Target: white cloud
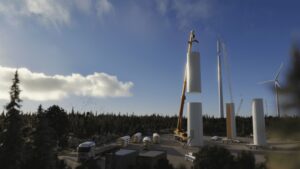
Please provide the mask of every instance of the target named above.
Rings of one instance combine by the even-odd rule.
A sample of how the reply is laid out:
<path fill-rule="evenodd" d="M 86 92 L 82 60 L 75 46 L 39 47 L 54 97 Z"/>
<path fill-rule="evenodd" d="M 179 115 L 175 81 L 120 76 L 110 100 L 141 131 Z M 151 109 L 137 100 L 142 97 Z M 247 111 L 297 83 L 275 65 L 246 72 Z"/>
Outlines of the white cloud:
<path fill-rule="evenodd" d="M 92 5 L 92 0 L 74 0 L 75 2 L 75 4 L 79 10 L 85 12 L 83 13 L 87 13 L 87 14 L 91 12 L 91 8 L 93 4 Z"/>
<path fill-rule="evenodd" d="M 157 10 L 163 15 L 167 14 L 168 12 L 173 13 L 171 12 L 175 13 L 176 18 L 178 22 L 180 28 L 184 28 L 184 27 L 188 26 L 195 21 L 204 20 L 212 16 L 213 12 L 213 1 L 211 0 L 188 0 L 190 1 L 184 0 L 156 0 L 156 2 Z"/>
<path fill-rule="evenodd" d="M 28 16 L 35 16 L 39 18 L 43 23 L 47 24 L 49 23 L 55 25 L 55 26 L 60 25 L 68 25 L 70 22 L 70 12 L 69 8 L 67 4 L 63 3 L 63 1 L 51 0 L 25 0 L 27 6 L 23 9 L 27 11 L 26 12 Z"/>
<path fill-rule="evenodd" d="M 80 96 L 105 97 L 127 97 L 132 95 L 130 90 L 133 86 L 133 82 L 125 82 L 119 81 L 117 77 L 104 73 L 95 73 L 90 75 L 84 76 L 80 74 L 72 74 L 67 76 L 61 75 L 57 75 L 51 76 L 40 73 L 32 72 L 26 68 L 18 68 L 21 90 L 21 98 L 26 99 L 38 101 L 59 100 L 73 95 Z M 0 99 L 9 99 L 9 88 L 12 82 L 13 75 L 17 68 L 4 67 L 0 66 Z"/>
<path fill-rule="evenodd" d="M 157 10 L 162 14 L 164 15 L 164 13 L 165 15 L 168 9 L 170 4 L 170 0 L 155 0 L 157 6 Z"/>
<path fill-rule="evenodd" d="M 20 23 L 26 19 L 32 19 L 32 18 L 37 20 L 44 25 L 49 26 L 53 26 L 57 28 L 60 26 L 64 26 L 69 25 L 72 21 L 72 15 L 75 11 L 82 12 L 86 14 L 93 12 L 103 19 L 104 15 L 112 12 L 113 6 L 108 0 L 99 0 L 95 1 L 89 0 L 0 0 L 0 16 L 2 15 L 10 24 L 16 25 Z M 96 8 L 92 8 L 92 6 L 96 6 Z"/>
<path fill-rule="evenodd" d="M 103 16 L 108 14 L 112 12 L 113 12 L 114 9 L 112 4 L 108 1 L 110 0 L 98 0 L 96 7 L 97 13 L 97 15 L 101 18 L 105 17 Z"/>

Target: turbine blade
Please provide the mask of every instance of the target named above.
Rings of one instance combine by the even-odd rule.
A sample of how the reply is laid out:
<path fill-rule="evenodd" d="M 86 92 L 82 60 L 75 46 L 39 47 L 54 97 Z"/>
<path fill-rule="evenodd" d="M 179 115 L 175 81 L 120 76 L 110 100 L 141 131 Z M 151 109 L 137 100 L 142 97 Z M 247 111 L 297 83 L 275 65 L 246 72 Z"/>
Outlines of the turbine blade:
<path fill-rule="evenodd" d="M 280 85 L 278 80 L 276 80 L 275 83 L 276 86 L 277 84 L 277 87 L 281 88 L 281 85 Z"/>
<path fill-rule="evenodd" d="M 220 39 L 218 39 L 217 42 L 217 53 L 220 54 L 221 52 L 221 48 L 220 50 L 221 46 L 220 43 Z"/>
<path fill-rule="evenodd" d="M 270 83 L 274 83 L 274 80 L 269 80 L 265 81 L 259 82 L 257 83 L 261 85 L 263 84 Z"/>
<path fill-rule="evenodd" d="M 274 79 L 277 80 L 279 76 L 283 66 L 283 64 L 282 62 L 277 72 L 277 74 L 276 74 Z"/>

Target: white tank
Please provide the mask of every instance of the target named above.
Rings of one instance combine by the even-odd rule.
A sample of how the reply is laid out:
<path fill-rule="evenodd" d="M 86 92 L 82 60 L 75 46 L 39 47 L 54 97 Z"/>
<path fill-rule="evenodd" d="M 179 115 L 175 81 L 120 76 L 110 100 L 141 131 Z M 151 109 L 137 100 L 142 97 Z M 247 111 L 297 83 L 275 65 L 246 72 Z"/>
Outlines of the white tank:
<path fill-rule="evenodd" d="M 200 53 L 198 52 L 191 52 L 191 53 L 189 56 L 187 53 L 187 63 L 186 67 L 187 83 L 187 92 L 190 93 L 195 93 L 193 92 L 200 93 L 201 91 L 201 83 L 200 66 Z"/>
<path fill-rule="evenodd" d="M 160 142 L 160 135 L 157 133 L 153 133 L 153 139 L 152 139 L 154 144 L 159 144 Z"/>
<path fill-rule="evenodd" d="M 264 109 L 263 103 L 263 99 L 257 98 L 258 99 L 253 99 L 252 106 L 252 110 L 253 128 L 253 144 L 256 145 L 261 146 L 265 146 L 267 143 L 266 144 L 265 126 Z"/>
<path fill-rule="evenodd" d="M 142 133 L 138 132 L 139 133 L 135 133 L 132 137 L 132 142 L 135 143 L 140 143 L 142 140 Z"/>
<path fill-rule="evenodd" d="M 236 129 L 235 112 L 234 103 L 227 103 L 226 106 L 226 124 L 227 134 L 227 138 L 231 139 L 236 137 Z"/>
<path fill-rule="evenodd" d="M 129 144 L 130 140 L 130 136 L 122 136 L 124 137 L 120 137 L 117 141 L 117 144 L 123 147 L 125 147 Z"/>
<path fill-rule="evenodd" d="M 202 109 L 202 103 L 198 102 L 189 102 L 187 106 L 188 125 L 187 126 L 188 132 L 187 130 L 189 139 L 188 140 L 188 144 L 191 146 L 202 146 L 203 144 L 203 128 Z"/>
<path fill-rule="evenodd" d="M 150 137 L 144 137 L 143 140 L 143 144 L 146 145 L 150 144 L 152 141 Z"/>

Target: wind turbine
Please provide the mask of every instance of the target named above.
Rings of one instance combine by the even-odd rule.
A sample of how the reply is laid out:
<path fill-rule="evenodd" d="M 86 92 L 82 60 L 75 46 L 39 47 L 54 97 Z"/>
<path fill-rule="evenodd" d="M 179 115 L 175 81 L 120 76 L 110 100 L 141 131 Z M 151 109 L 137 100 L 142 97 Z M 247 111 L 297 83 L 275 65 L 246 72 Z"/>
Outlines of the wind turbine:
<path fill-rule="evenodd" d="M 283 63 L 281 63 L 281 64 L 276 74 L 275 73 L 275 78 L 273 80 L 269 80 L 261 82 L 258 84 L 274 83 L 275 92 L 276 92 L 275 98 L 276 100 L 277 116 L 280 117 L 281 113 L 280 114 L 279 99 L 279 88 L 281 88 L 281 86 L 278 80 L 278 78 L 281 72 L 283 65 Z"/>

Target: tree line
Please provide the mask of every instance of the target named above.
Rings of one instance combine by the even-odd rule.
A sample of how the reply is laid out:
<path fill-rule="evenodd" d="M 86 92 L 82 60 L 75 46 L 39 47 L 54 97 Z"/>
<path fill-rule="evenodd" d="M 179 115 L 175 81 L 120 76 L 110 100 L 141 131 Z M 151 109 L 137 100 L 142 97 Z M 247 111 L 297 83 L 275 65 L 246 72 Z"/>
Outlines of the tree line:
<path fill-rule="evenodd" d="M 22 113 L 21 108 L 21 104 L 20 93 L 18 72 L 16 71 L 13 79 L 13 83 L 10 89 L 10 102 L 5 107 L 5 111 L 0 116 L 0 166 L 6 169 L 21 169 L 25 168 L 38 169 L 62 169 L 67 168 L 63 161 L 59 160 L 57 155 L 59 151 L 71 146 L 72 139 L 85 140 L 93 140 L 100 144 L 110 142 L 119 137 L 125 135 L 132 135 L 137 132 L 141 132 L 145 135 L 152 135 L 153 132 L 164 133 L 172 133 L 177 123 L 178 118 L 176 115 L 172 116 L 164 116 L 155 114 L 140 116 L 132 114 L 123 114 L 83 112 L 74 111 L 68 112 L 56 104 L 45 109 L 40 105 L 37 109 L 36 113 Z M 225 136 L 226 132 L 226 122 L 225 118 L 218 118 L 207 116 L 203 116 L 204 134 L 210 136 L 218 135 L 219 136 Z M 299 117 L 292 117 L 280 119 L 276 117 L 265 117 L 267 128 L 284 128 L 276 124 L 295 124 L 295 128 L 299 128 Z M 252 121 L 251 117 L 237 117 L 236 120 L 238 136 L 250 136 L 252 132 Z M 183 126 L 186 126 L 187 119 L 183 117 Z M 78 142 L 74 146 L 78 146 Z"/>
<path fill-rule="evenodd" d="M 139 116 L 132 114 L 131 115 L 125 114 L 102 113 L 84 112 L 75 112 L 73 109 L 70 113 L 57 105 L 53 105 L 45 110 L 43 110 L 45 115 L 49 122 L 48 122 L 52 129 L 55 130 L 55 136 L 58 141 L 58 145 L 62 147 L 66 146 L 70 136 L 81 139 L 95 139 L 102 136 L 117 137 L 127 135 L 132 135 L 137 132 L 141 132 L 145 135 L 151 135 L 155 132 L 164 133 L 172 133 L 176 126 L 178 117 L 176 115 L 172 116 L 165 115 L 165 116 L 155 114 Z M 226 136 L 226 118 L 218 118 L 207 116 L 203 116 L 203 125 L 204 135 L 211 136 Z M 246 137 L 252 134 L 252 117 L 238 117 L 236 119 L 237 136 Z M 37 110 L 37 113 L 20 113 L 20 117 L 22 120 L 24 125 L 23 127 L 26 132 L 30 133 L 36 129 L 36 125 L 39 119 L 39 114 Z M 265 120 L 267 130 L 272 126 L 281 128 L 285 126 L 274 125 L 280 122 L 290 123 L 297 125 L 299 121 L 299 117 L 291 117 L 280 119 L 276 117 L 268 116 Z M 8 118 L 8 113 L 2 113 L 0 116 L 0 127 L 1 131 L 5 131 L 5 119 Z M 186 130 L 187 119 L 183 117 L 183 122 L 184 130 Z"/>

